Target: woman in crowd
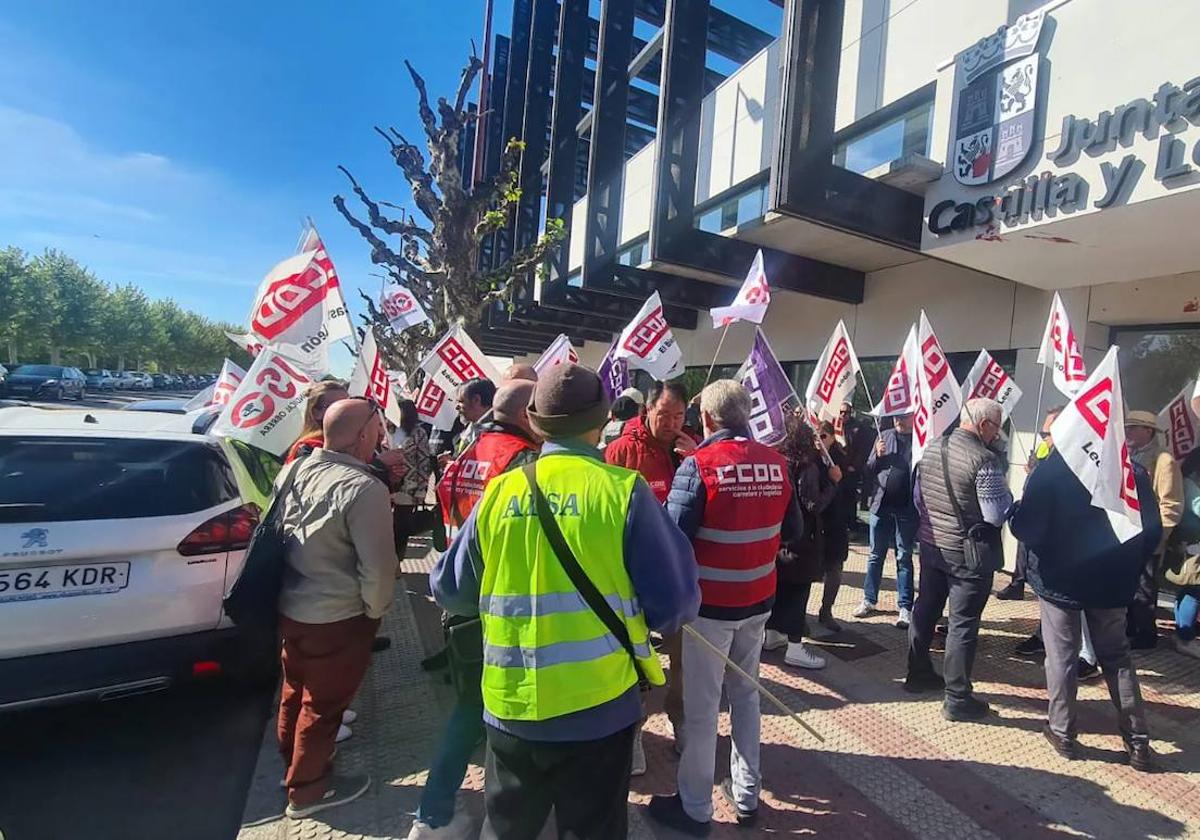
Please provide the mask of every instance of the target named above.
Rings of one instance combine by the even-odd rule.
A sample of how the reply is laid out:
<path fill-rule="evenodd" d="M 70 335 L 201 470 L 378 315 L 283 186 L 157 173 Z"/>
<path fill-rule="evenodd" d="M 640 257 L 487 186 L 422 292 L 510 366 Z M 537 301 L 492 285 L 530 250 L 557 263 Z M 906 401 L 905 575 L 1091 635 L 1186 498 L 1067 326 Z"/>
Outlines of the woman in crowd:
<path fill-rule="evenodd" d="M 337 380 L 327 380 L 311 384 L 306 395 L 307 399 L 303 428 L 297 440 L 288 452 L 284 464 L 291 462 L 300 456 L 310 454 L 312 450 L 323 446 L 324 438 L 322 425 L 325 413 L 331 405 L 341 400 L 347 399 L 349 395 L 346 384 Z"/>
<path fill-rule="evenodd" d="M 786 647 L 785 662 L 793 666 L 813 669 L 825 667 L 825 660 L 808 649 L 802 642 L 807 630 L 807 609 L 812 583 L 821 579 L 825 553 L 822 516 L 836 493 L 836 483 L 829 480 L 826 466 L 811 427 L 796 414 L 789 418 L 788 436 L 780 446 L 780 451 L 788 461 L 789 476 L 804 518 L 805 533 L 802 548 L 794 553 L 781 551 L 777 559 L 778 578 L 776 598 L 764 637 L 764 649 L 771 650 Z"/>
<path fill-rule="evenodd" d="M 391 438 L 392 449 L 399 452 L 402 458 L 400 467 L 393 471 L 393 510 L 397 557 L 403 563 L 409 538 L 422 530 L 415 520 L 415 508 L 426 501 L 432 464 L 428 433 L 419 421 L 416 406 L 412 400 L 404 399 L 399 402 L 401 420 Z"/>
<path fill-rule="evenodd" d="M 841 585 L 843 568 L 849 552 L 849 526 L 857 500 L 855 485 L 840 481 L 849 463 L 849 457 L 845 449 L 835 438 L 835 429 L 831 422 L 821 422 L 819 436 L 820 444 L 833 464 L 826 469 L 826 477 L 834 488 L 833 499 L 823 510 L 822 521 L 824 534 L 823 579 L 823 595 L 818 617 L 820 624 L 831 633 L 839 632 L 841 628 L 832 615 L 832 609 Z"/>
<path fill-rule="evenodd" d="M 1166 571 L 1166 579 L 1177 586 L 1175 613 L 1176 626 L 1174 644 L 1179 653 L 1200 659 L 1200 641 L 1197 637 L 1199 628 L 1197 624 L 1200 605 L 1200 450 L 1196 450 L 1183 463 L 1185 502 L 1184 514 L 1173 538 L 1176 544 Z"/>

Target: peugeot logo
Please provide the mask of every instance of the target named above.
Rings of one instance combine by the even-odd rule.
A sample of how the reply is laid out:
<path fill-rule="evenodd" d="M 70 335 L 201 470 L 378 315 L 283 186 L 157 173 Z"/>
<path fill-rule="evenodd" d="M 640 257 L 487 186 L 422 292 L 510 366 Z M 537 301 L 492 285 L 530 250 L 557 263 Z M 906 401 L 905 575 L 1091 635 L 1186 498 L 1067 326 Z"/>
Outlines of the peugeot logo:
<path fill-rule="evenodd" d="M 48 529 L 44 528 L 32 528 L 21 534 L 21 538 L 25 541 L 22 547 L 23 549 L 44 548 L 48 547 Z"/>

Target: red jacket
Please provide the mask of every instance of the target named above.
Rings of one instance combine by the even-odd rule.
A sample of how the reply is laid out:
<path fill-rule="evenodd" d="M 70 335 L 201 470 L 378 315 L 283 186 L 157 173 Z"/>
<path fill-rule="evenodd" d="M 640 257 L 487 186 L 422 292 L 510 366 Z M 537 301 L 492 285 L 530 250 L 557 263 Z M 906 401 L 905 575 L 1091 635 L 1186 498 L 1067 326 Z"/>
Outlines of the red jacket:
<path fill-rule="evenodd" d="M 716 618 L 742 618 L 769 610 L 776 591 L 776 557 L 782 538 L 792 542 L 798 525 L 786 460 L 772 449 L 732 432 L 720 432 L 700 446 L 680 471 L 667 512 L 692 539 L 698 565 L 702 600 L 701 614 Z"/>
<path fill-rule="evenodd" d="M 664 445 L 652 436 L 645 424 L 644 418 L 636 417 L 628 421 L 621 436 L 605 448 L 604 456 L 607 463 L 631 469 L 640 473 L 647 482 L 660 503 L 665 503 L 678 465 L 673 449 Z"/>
<path fill-rule="evenodd" d="M 437 486 L 437 492 L 446 525 L 461 526 L 481 499 L 486 485 L 495 477 L 520 463 L 526 463 L 536 455 L 540 447 L 526 436 L 515 433 L 497 424 L 485 428 L 463 453 L 448 466 Z"/>

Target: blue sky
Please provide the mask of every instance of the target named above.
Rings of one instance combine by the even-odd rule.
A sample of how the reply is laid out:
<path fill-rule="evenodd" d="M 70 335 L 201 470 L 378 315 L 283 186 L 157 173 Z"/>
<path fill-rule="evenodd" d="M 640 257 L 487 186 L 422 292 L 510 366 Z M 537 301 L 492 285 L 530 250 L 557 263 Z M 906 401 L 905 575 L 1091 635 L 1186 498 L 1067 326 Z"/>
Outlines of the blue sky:
<path fill-rule="evenodd" d="M 483 0 L 332 3 L 93 0 L 8 0 L 0 9 L 0 244 L 13 244 L 36 253 L 49 246 L 64 249 L 109 282 L 134 282 L 154 297 L 168 297 L 211 317 L 243 323 L 259 280 L 273 264 L 293 252 L 304 215 L 313 216 L 353 300 L 353 287 L 379 289 L 365 244 L 332 208 L 331 197 L 347 188 L 336 164 L 345 164 L 376 197 L 407 203 L 408 189 L 372 125 L 395 125 L 415 141 L 421 137 L 412 87 L 402 62 L 406 57 L 425 75 L 432 96 L 452 94 L 473 36 L 481 47 Z"/>

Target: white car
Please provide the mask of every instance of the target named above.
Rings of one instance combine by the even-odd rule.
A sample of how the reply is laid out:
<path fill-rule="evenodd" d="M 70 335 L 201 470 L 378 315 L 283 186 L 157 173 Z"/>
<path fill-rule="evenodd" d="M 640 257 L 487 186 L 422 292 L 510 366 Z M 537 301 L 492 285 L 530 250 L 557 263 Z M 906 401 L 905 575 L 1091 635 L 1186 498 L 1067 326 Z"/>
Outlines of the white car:
<path fill-rule="evenodd" d="M 121 371 L 114 374 L 116 381 L 116 388 L 122 390 L 131 390 L 135 388 L 137 381 L 137 377 L 135 373 L 130 371 Z"/>
<path fill-rule="evenodd" d="M 223 613 L 222 600 L 241 570 L 245 546 L 270 496 L 275 464 L 269 455 L 205 434 L 216 412 L 183 415 L 97 410 L 49 410 L 15 407 L 0 414 L 0 711 L 87 698 L 107 699 L 165 688 L 182 680 L 222 673 L 254 681 L 274 676 L 278 649 L 273 639 L 254 639 L 235 628 Z"/>

